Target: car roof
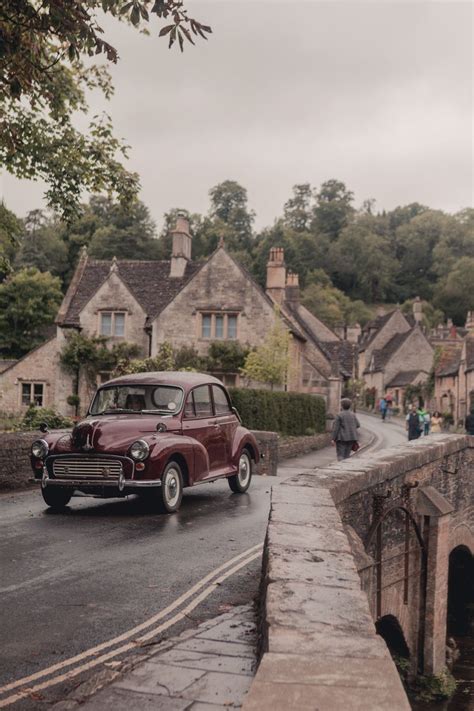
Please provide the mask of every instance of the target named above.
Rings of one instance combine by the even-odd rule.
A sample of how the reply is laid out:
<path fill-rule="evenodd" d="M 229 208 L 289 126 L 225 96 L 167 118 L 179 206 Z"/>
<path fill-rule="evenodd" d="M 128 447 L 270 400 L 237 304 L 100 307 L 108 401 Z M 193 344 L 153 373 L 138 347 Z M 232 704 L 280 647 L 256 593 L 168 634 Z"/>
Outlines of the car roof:
<path fill-rule="evenodd" d="M 217 384 L 223 386 L 223 383 L 217 378 L 207 374 L 192 372 L 170 371 L 155 371 L 124 375 L 113 379 L 105 383 L 100 387 L 107 387 L 111 385 L 132 385 L 137 384 L 146 385 L 166 385 L 182 387 L 183 389 L 188 390 L 196 386 L 206 384 Z"/>

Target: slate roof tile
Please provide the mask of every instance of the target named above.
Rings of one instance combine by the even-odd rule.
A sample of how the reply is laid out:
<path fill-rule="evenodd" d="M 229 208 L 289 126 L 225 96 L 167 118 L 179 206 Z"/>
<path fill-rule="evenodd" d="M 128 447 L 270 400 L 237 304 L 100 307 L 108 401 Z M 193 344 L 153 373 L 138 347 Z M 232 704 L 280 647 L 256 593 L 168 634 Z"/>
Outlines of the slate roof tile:
<path fill-rule="evenodd" d="M 457 344 L 453 344 L 445 346 L 441 350 L 438 362 L 435 369 L 435 373 L 437 377 L 453 376 L 458 372 L 460 364 L 462 351 L 462 343 Z"/>
<path fill-rule="evenodd" d="M 161 311 L 179 292 L 198 270 L 203 265 L 199 263 L 188 263 L 183 278 L 173 278 L 169 277 L 170 269 L 170 261 L 165 260 L 159 261 L 117 260 L 117 266 L 119 275 L 142 307 L 147 315 L 149 321 L 155 318 Z M 80 313 L 92 296 L 105 281 L 110 271 L 112 260 L 96 260 L 88 259 L 86 266 L 62 323 L 66 325 L 78 325 Z"/>

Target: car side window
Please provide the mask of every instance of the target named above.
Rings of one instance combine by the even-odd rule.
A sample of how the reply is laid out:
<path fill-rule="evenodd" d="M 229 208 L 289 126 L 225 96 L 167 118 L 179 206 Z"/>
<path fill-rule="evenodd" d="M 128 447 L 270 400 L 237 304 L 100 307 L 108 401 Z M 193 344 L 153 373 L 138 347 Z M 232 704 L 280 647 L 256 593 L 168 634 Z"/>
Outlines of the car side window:
<path fill-rule="evenodd" d="M 230 404 L 228 400 L 227 395 L 221 387 L 217 385 L 212 385 L 215 413 L 217 415 L 221 415 L 230 414 L 231 412 Z"/>
<path fill-rule="evenodd" d="M 195 409 L 194 405 L 193 392 L 190 392 L 186 400 L 184 411 L 185 418 L 186 417 L 191 418 L 196 416 Z"/>
<path fill-rule="evenodd" d="M 210 396 L 210 389 L 208 385 L 203 385 L 195 388 L 192 392 L 194 397 L 194 401 L 195 413 L 197 417 L 201 417 L 212 416 L 213 414 L 212 404 Z"/>

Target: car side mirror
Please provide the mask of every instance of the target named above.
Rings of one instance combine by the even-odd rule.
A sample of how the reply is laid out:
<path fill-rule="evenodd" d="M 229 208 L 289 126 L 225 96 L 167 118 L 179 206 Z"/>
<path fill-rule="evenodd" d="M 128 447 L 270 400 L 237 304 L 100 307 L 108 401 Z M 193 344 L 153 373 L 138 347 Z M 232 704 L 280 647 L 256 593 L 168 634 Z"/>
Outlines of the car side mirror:
<path fill-rule="evenodd" d="M 39 424 L 39 430 L 43 433 L 47 433 L 48 431 L 48 427 L 47 423 L 43 422 Z"/>
<path fill-rule="evenodd" d="M 166 432 L 167 430 L 167 426 L 163 423 L 161 422 L 157 424 L 156 428 L 157 432 Z"/>
<path fill-rule="evenodd" d="M 238 419 L 240 423 L 241 424 L 242 424 L 242 420 L 238 411 L 236 407 L 232 406 L 231 411 L 232 409 L 232 412 Z"/>

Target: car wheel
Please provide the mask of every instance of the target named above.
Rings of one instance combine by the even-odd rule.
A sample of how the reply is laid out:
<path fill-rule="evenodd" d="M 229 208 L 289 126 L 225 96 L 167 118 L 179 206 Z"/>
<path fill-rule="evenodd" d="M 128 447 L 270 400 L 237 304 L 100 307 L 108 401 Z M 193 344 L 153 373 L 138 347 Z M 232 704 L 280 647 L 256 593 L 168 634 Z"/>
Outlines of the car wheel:
<path fill-rule="evenodd" d="M 234 493 L 243 493 L 247 491 L 250 485 L 252 474 L 252 465 L 250 456 L 248 450 L 244 449 L 241 453 L 239 458 L 238 471 L 235 475 L 228 477 L 228 482 L 229 486 Z"/>
<path fill-rule="evenodd" d="M 65 508 L 69 502 L 72 496 L 72 490 L 68 489 L 47 487 L 41 489 L 43 498 L 46 504 L 53 509 L 58 510 Z"/>
<path fill-rule="evenodd" d="M 157 490 L 158 498 L 158 507 L 161 512 L 166 513 L 172 513 L 178 510 L 180 506 L 183 494 L 183 478 L 180 466 L 175 461 L 170 461 L 165 468 L 162 477 L 162 486 Z"/>

